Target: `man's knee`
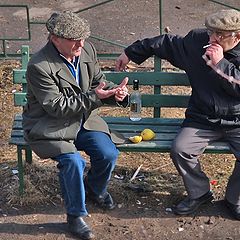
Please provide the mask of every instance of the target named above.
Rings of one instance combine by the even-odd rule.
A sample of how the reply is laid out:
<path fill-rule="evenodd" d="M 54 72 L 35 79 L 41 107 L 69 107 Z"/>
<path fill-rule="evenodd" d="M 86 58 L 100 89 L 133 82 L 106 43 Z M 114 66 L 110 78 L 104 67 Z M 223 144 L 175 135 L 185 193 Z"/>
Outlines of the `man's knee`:
<path fill-rule="evenodd" d="M 183 146 L 179 141 L 176 140 L 178 139 L 175 139 L 172 144 L 170 152 L 171 156 L 173 154 L 175 154 L 173 155 L 178 154 L 184 151 Z"/>
<path fill-rule="evenodd" d="M 57 161 L 59 162 L 59 166 L 57 167 L 64 167 L 69 170 L 69 169 L 78 168 L 85 168 L 86 163 L 84 159 L 81 156 L 79 152 L 74 152 L 76 153 L 71 153 L 63 154 L 57 157 Z"/>
<path fill-rule="evenodd" d="M 100 155 L 101 155 L 101 159 L 107 163 L 115 163 L 119 155 L 119 151 L 115 148 L 115 146 L 109 149 L 107 148 L 104 148 Z"/>

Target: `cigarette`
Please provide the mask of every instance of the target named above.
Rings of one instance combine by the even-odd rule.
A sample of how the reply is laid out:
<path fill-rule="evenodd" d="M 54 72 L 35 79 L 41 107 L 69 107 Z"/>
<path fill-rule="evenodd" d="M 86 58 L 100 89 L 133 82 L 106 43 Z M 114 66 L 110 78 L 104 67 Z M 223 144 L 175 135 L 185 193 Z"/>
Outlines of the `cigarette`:
<path fill-rule="evenodd" d="M 121 93 L 127 95 L 131 95 L 129 93 L 123 90 L 118 90 L 118 92 L 121 91 Z"/>
<path fill-rule="evenodd" d="M 122 90 L 123 94 L 130 95 L 128 92 L 124 91 L 123 92 Z"/>
<path fill-rule="evenodd" d="M 203 49 L 207 48 L 213 44 L 209 44 L 204 46 L 203 45 Z"/>

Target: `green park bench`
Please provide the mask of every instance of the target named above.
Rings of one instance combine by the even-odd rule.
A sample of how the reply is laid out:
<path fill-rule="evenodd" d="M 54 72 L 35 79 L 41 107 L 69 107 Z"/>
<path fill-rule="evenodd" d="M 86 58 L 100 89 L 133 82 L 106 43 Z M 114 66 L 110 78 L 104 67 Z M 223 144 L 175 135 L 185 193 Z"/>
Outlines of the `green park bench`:
<path fill-rule="evenodd" d="M 164 118 L 160 116 L 160 112 L 161 108 L 184 108 L 188 105 L 189 95 L 169 95 L 161 93 L 161 87 L 166 86 L 189 86 L 189 82 L 185 73 L 175 72 L 162 72 L 106 72 L 107 79 L 116 83 L 120 83 L 125 76 L 129 76 L 129 85 L 132 85 L 134 79 L 139 79 L 141 87 L 144 86 L 151 86 L 153 89 L 152 93 L 142 93 L 142 106 L 152 108 L 153 110 L 153 116 L 144 118 L 137 122 L 132 122 L 127 117 L 105 116 L 104 118 L 107 122 L 110 128 L 118 131 L 123 134 L 126 138 L 139 134 L 144 128 L 149 128 L 156 132 L 156 137 L 150 141 L 143 141 L 137 144 L 129 143 L 122 144 L 117 146 L 118 149 L 123 152 L 160 152 L 164 153 L 170 151 L 171 144 L 184 119 L 176 118 Z M 30 148 L 23 138 L 22 119 L 21 113 L 17 113 L 14 117 L 10 141 L 9 143 L 17 146 L 18 171 L 19 177 L 19 192 L 21 196 L 24 191 L 24 162 L 32 163 L 32 152 Z M 22 46 L 22 68 L 13 70 L 13 80 L 14 84 L 21 84 L 23 91 L 14 93 L 14 106 L 24 106 L 26 103 L 26 90 L 27 84 L 25 76 L 27 64 L 29 59 L 29 46 Z M 215 142 L 206 148 L 205 153 L 230 153 L 230 150 L 227 144 L 223 142 Z"/>

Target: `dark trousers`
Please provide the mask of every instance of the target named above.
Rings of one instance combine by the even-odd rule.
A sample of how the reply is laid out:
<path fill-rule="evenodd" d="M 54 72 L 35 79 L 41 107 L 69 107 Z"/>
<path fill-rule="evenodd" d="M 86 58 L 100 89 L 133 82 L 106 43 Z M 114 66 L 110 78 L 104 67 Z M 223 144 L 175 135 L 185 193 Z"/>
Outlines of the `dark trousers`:
<path fill-rule="evenodd" d="M 186 127 L 181 129 L 173 142 L 171 152 L 171 157 L 180 175 L 182 176 L 186 190 L 190 198 L 194 199 L 199 197 L 206 193 L 210 188 L 209 180 L 205 173 L 201 169 L 200 163 L 198 158 L 204 151 L 207 146 L 212 142 L 217 140 L 222 139 L 228 143 L 230 147 L 232 152 L 236 158 L 235 166 L 233 170 L 232 174 L 229 179 L 226 191 L 226 199 L 233 204 L 240 205 L 240 137 L 240 128 L 230 129 L 225 128 L 213 131 L 211 130 L 206 130 Z"/>
<path fill-rule="evenodd" d="M 88 184 L 89 186 L 96 195 L 101 195 L 107 191 L 107 186 L 116 163 L 119 152 L 110 138 L 106 133 L 94 131 L 89 131 L 82 128 L 79 132 L 75 144 L 77 150 L 86 152 L 85 153 L 90 157 L 91 167 L 87 174 Z M 67 213 L 76 216 L 84 216 L 88 214 L 85 204 L 85 191 L 83 179 L 84 170 L 86 162 L 79 152 L 72 153 L 62 154 L 54 158 L 54 160 L 58 161 L 59 177 L 61 189 L 64 200 Z"/>

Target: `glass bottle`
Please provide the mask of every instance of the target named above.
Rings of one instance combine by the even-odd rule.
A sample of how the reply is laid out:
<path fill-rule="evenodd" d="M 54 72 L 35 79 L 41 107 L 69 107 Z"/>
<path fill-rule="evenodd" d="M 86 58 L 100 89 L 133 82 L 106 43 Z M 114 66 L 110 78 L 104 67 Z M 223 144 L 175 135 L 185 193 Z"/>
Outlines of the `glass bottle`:
<path fill-rule="evenodd" d="M 130 110 L 129 117 L 131 121 L 137 121 L 141 120 L 141 95 L 139 89 L 139 80 L 135 79 L 134 81 L 133 79 L 133 91 L 130 95 Z"/>

